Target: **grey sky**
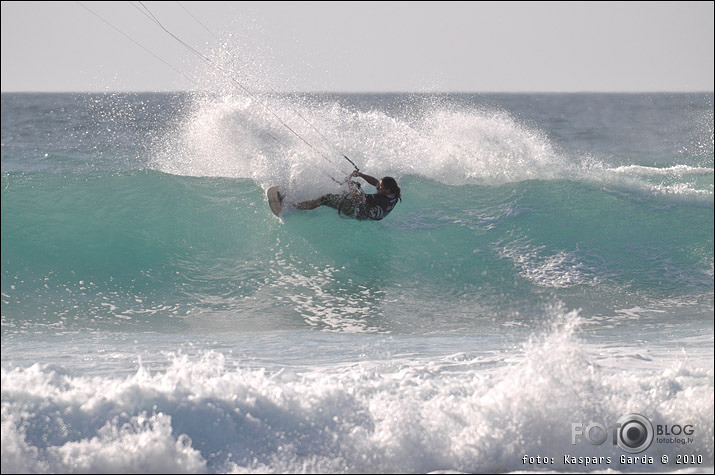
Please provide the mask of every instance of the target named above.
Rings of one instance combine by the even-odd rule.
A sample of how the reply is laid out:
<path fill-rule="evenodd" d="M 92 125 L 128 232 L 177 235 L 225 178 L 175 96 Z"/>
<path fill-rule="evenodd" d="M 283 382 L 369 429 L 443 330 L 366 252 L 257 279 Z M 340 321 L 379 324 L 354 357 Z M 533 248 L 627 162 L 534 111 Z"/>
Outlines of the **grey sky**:
<path fill-rule="evenodd" d="M 232 63 L 235 73 L 258 84 L 264 82 L 279 90 L 362 92 L 402 91 L 433 92 L 560 92 L 713 91 L 714 49 L 713 2 L 497 2 L 204 2 L 143 2 L 167 29 L 207 56 L 220 49 Z M 2 91 L 162 91 L 194 88 L 194 84 L 81 7 L 82 3 L 185 75 L 204 81 L 210 68 L 144 16 L 137 2 L 2 2 Z"/>

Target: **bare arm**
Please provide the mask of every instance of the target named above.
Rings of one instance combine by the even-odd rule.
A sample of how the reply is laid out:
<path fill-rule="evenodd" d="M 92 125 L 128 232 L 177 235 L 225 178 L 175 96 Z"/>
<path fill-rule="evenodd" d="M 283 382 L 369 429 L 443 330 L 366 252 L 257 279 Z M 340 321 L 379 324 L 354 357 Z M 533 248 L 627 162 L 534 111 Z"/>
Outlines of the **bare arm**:
<path fill-rule="evenodd" d="M 375 187 L 379 186 L 379 180 L 371 176 L 367 175 L 364 174 L 356 170 L 356 171 L 352 172 L 351 176 L 355 177 L 356 176 L 363 178 L 366 182 Z"/>

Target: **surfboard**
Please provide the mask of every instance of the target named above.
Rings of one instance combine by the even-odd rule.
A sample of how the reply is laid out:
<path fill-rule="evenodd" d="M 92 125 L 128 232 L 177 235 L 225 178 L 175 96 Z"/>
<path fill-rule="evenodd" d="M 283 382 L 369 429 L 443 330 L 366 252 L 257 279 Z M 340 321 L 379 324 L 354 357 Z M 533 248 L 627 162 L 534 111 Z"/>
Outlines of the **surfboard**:
<path fill-rule="evenodd" d="M 281 194 L 278 186 L 273 186 L 268 189 L 266 193 L 268 199 L 269 205 L 272 211 L 276 216 L 280 216 L 282 209 L 282 202 L 285 195 Z"/>

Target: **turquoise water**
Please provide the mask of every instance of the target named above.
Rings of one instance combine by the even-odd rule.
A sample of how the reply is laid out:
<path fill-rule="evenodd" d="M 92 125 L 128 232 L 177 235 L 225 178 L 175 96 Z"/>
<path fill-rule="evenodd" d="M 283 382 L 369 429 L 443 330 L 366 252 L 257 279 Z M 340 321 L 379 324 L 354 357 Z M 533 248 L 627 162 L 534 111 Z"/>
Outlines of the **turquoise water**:
<path fill-rule="evenodd" d="M 59 324 L 65 331 L 112 327 L 152 329 L 179 324 L 170 319 L 198 313 L 210 319 L 254 320 L 253 307 L 261 304 L 269 314 L 260 326 L 275 329 L 305 326 L 305 312 L 335 306 L 335 317 L 347 325 L 378 324 L 374 331 L 428 332 L 472 329 L 473 305 L 490 315 L 517 314 L 538 320 L 542 306 L 555 300 L 593 312 L 612 312 L 614 303 L 646 305 L 650 301 L 681 299 L 694 304 L 711 292 L 712 216 L 706 202 L 697 196 L 679 202 L 666 196 L 648 196 L 639 190 L 612 192 L 595 183 L 566 180 L 532 180 L 495 186 L 473 185 L 446 186 L 424 178 L 406 177 L 401 181 L 409 192 L 396 214 L 382 223 L 365 223 L 340 218 L 327 208 L 307 214 L 288 209 L 282 222 L 267 212 L 262 187 L 245 179 L 181 177 L 148 170 L 102 176 L 5 175 L 4 179 L 2 246 L 6 323 Z M 288 296 L 310 292 L 313 308 L 299 308 Z M 415 315 L 436 303 L 439 318 L 423 321 Z M 61 319 L 78 306 L 94 318 Z M 439 306 L 460 302 L 457 310 L 441 316 Z M 116 320 L 115 313 L 146 312 L 125 321 Z M 340 322 L 314 321 L 327 329 Z M 345 298 L 348 312 L 336 303 Z M 369 318 L 361 312 L 369 306 Z"/>
<path fill-rule="evenodd" d="M 266 98 L 313 148 L 285 129 L 257 101 L 230 95 L 148 94 L 130 95 L 2 94 L 2 324 L 3 471 L 121 471 L 210 472 L 243 471 L 374 472 L 596 470 L 678 470 L 690 468 L 673 463 L 633 467 L 619 462 L 623 451 L 615 445 L 571 444 L 571 422 L 613 422 L 628 413 L 642 413 L 655 424 L 695 425 L 694 441 L 677 444 L 655 441 L 644 454 L 654 456 L 703 455 L 702 470 L 713 465 L 713 94 L 423 95 L 292 95 Z M 302 211 L 289 208 L 277 219 L 266 205 L 265 189 L 280 184 L 293 202 L 340 190 L 337 184 L 353 169 L 340 155 L 345 152 L 367 175 L 397 177 L 404 199 L 383 222 L 363 222 L 342 218 L 332 208 Z M 612 463 L 573 467 L 563 461 L 565 456 L 611 456 Z M 522 455 L 554 456 L 554 465 L 524 465 Z M 297 117 L 307 117 L 324 138 Z"/>

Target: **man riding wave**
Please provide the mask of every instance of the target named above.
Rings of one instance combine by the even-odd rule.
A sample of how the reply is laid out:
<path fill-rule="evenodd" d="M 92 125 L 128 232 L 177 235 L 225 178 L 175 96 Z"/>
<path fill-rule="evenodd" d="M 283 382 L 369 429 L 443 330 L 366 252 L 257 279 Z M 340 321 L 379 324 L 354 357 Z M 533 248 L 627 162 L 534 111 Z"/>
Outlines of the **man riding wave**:
<path fill-rule="evenodd" d="M 377 188 L 377 193 L 366 195 L 361 189 L 359 183 L 348 181 L 349 192 L 341 194 L 327 194 L 311 200 L 293 203 L 294 207 L 301 210 L 311 210 L 323 206 L 328 206 L 338 210 L 341 215 L 353 217 L 359 220 L 381 220 L 391 212 L 401 198 L 401 191 L 395 179 L 387 176 L 380 180 L 355 170 L 349 177 L 359 177 Z"/>

